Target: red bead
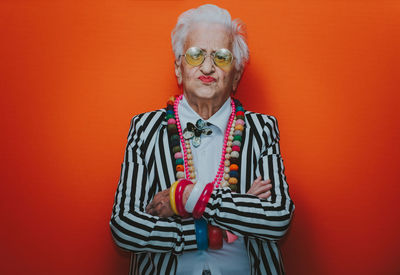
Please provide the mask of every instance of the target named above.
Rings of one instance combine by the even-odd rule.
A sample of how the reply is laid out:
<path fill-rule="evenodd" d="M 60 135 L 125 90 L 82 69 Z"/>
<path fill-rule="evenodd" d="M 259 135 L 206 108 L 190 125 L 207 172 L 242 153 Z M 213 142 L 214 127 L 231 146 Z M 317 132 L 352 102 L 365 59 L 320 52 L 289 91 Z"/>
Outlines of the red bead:
<path fill-rule="evenodd" d="M 238 146 L 232 146 L 232 150 L 235 151 L 239 152 L 240 151 L 240 147 Z"/>
<path fill-rule="evenodd" d="M 244 112 L 243 111 L 240 111 L 236 112 L 236 115 L 239 116 L 239 115 L 244 116 Z"/>

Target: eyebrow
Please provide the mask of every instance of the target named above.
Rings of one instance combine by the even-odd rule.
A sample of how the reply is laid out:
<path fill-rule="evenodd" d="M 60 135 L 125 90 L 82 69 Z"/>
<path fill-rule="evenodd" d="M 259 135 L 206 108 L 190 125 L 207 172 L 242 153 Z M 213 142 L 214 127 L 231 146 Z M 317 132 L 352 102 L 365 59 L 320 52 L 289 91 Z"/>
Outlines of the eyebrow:
<path fill-rule="evenodd" d="M 199 46 L 200 49 L 206 52 L 208 51 L 204 48 L 200 48 Z M 212 50 L 214 51 L 211 51 L 211 53 L 216 52 L 216 50 Z"/>

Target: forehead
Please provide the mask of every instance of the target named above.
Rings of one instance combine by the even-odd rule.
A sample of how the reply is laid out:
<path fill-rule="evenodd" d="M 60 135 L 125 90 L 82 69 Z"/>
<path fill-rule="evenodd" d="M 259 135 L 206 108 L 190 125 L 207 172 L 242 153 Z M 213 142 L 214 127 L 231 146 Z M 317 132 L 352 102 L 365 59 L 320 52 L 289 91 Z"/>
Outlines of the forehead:
<path fill-rule="evenodd" d="M 186 38 L 185 45 L 185 51 L 190 47 L 195 46 L 199 47 L 208 51 L 210 51 L 222 48 L 226 48 L 231 50 L 231 34 L 228 29 L 224 25 L 215 23 L 196 23 L 189 28 L 188 34 Z"/>

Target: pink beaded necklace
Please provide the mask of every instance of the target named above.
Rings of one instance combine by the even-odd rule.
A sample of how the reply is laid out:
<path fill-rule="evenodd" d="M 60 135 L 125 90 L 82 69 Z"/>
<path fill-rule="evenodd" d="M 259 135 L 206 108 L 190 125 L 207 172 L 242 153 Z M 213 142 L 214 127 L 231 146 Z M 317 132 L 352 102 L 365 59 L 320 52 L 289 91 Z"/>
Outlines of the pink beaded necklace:
<path fill-rule="evenodd" d="M 235 119 L 236 107 L 233 99 L 231 99 L 231 103 L 232 111 L 228 123 L 225 134 L 221 158 L 218 171 L 212 183 L 213 183 L 215 187 L 218 187 L 224 175 L 227 145 L 229 137 L 231 133 L 231 128 Z M 188 156 L 188 148 L 190 151 L 190 141 L 185 141 L 183 137 L 182 129 L 178 113 L 178 106 L 183 96 L 181 95 L 177 97 L 174 103 L 174 107 L 175 119 L 178 130 L 179 136 L 182 146 L 184 154 L 183 153 L 184 159 L 184 163 L 186 178 L 189 179 L 194 179 L 194 170 L 192 175 L 190 172 Z"/>
<path fill-rule="evenodd" d="M 232 109 L 225 135 L 222 155 L 217 174 L 213 182 L 217 186 L 228 187 L 233 191 L 238 191 L 239 174 L 240 154 L 242 142 L 242 137 L 245 125 L 245 118 L 243 106 L 238 100 L 233 99 L 231 103 Z M 178 115 L 178 105 L 183 96 L 178 96 L 169 98 L 167 103 L 165 119 L 167 123 L 167 130 L 172 153 L 174 154 L 174 163 L 177 181 L 184 178 L 189 179 L 196 184 L 196 177 L 191 147 L 188 139 L 185 140 L 180 121 Z"/>

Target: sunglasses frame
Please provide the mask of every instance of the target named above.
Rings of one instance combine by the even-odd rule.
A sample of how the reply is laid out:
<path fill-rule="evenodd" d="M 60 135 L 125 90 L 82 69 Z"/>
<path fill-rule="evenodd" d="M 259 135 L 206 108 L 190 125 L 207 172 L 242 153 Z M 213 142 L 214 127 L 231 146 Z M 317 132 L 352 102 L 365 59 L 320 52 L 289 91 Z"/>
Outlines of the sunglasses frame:
<path fill-rule="evenodd" d="M 188 65 L 195 67 L 201 66 L 204 62 L 208 56 L 211 56 L 214 64 L 219 67 L 222 68 L 231 65 L 234 59 L 233 53 L 228 49 L 224 48 L 221 48 L 209 54 L 207 52 L 200 48 L 195 46 L 191 47 L 189 47 L 184 55 L 180 55 L 180 57 L 183 56 L 185 57 L 185 60 Z M 191 48 L 195 48 L 199 49 L 202 53 L 204 57 L 204 58 L 201 63 L 197 65 L 193 65 L 188 62 L 186 56 Z M 219 50 L 224 50 L 228 51 L 231 55 L 232 57 L 229 64 L 227 64 L 223 66 L 218 65 L 215 60 L 215 55 Z"/>

